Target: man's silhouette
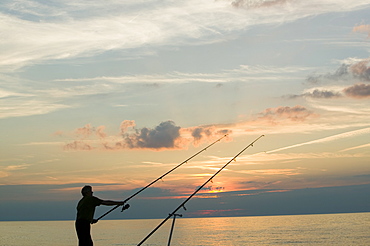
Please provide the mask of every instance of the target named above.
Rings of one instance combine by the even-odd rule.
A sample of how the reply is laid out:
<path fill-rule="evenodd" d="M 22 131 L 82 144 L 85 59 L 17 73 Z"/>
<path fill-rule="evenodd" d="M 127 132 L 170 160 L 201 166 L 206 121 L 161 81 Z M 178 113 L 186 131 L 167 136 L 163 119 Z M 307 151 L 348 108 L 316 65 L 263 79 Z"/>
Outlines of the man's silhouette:
<path fill-rule="evenodd" d="M 83 198 L 78 202 L 77 209 L 77 214 L 75 224 L 77 234 L 79 241 L 79 246 L 93 246 L 93 243 L 90 232 L 90 224 L 96 223 L 98 221 L 93 219 L 96 206 L 102 205 L 106 205 L 110 206 L 115 205 L 124 205 L 126 202 L 118 201 L 102 200 L 94 196 L 93 195 L 92 187 L 87 185 L 83 187 L 81 191 Z M 128 204 L 123 207 L 126 209 L 130 206 Z"/>

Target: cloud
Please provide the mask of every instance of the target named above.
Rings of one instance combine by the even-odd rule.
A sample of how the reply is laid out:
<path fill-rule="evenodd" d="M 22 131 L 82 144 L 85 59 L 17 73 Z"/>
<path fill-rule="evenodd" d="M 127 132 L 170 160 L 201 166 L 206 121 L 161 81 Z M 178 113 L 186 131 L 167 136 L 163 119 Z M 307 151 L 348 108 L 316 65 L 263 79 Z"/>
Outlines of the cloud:
<path fill-rule="evenodd" d="M 201 196 L 194 197 L 186 206 L 187 211 L 182 211 L 186 217 L 196 217 L 208 215 L 221 216 L 239 216 L 292 214 L 360 212 L 367 211 L 370 198 L 363 195 L 368 193 L 370 184 L 359 185 L 315 188 L 309 187 L 293 190 L 269 189 L 249 190 L 220 193 L 217 200 L 195 199 Z M 48 193 L 47 199 L 43 193 L 57 187 L 48 185 L 36 186 L 32 185 L 12 186 L 0 186 L 0 192 L 5 195 L 1 197 L 0 209 L 7 212 L 2 214 L 2 220 L 17 220 L 21 221 L 28 220 L 34 221 L 39 220 L 73 220 L 75 215 L 75 205 L 80 197 L 79 189 L 85 184 L 77 184 L 76 189 L 72 195 L 65 195 L 65 192 Z M 178 206 L 181 201 L 176 199 L 169 199 L 164 196 L 162 200 L 131 200 L 131 211 L 125 214 L 124 219 L 141 219 L 156 218 L 163 219 L 173 208 Z M 100 197 L 122 197 L 122 190 L 113 194 L 102 190 L 96 194 Z M 230 220 L 226 218 L 215 218 L 213 225 L 216 230 L 220 223 L 227 224 Z M 110 215 L 112 219 L 122 219 L 123 214 L 117 212 Z M 98 216 L 106 212 L 107 207 L 97 208 L 96 215 Z M 160 190 L 152 196 L 159 197 L 164 192 Z M 127 243 L 135 244 L 135 240 Z M 6 199 L 9 195 L 13 199 Z M 127 221 L 128 225 L 133 222 Z M 187 198 L 182 196 L 181 200 Z M 358 218 L 364 215 L 359 214 Z M 27 211 L 23 211 L 26 206 Z M 264 218 L 256 218 L 260 220 Z"/>
<path fill-rule="evenodd" d="M 344 3 L 339 1 L 330 0 L 324 1 L 253 0 L 199 1 L 194 0 L 184 1 L 153 1 L 149 2 L 141 1 L 109 1 L 104 4 L 96 0 L 92 0 L 87 3 L 80 1 L 76 3 L 69 1 L 60 3 L 31 1 L 18 1 L 17 4 L 7 3 L 3 4 L 0 9 L 0 14 L 2 34 L 1 66 L 3 70 L 15 69 L 28 65 L 39 64 L 48 60 L 93 56 L 112 50 L 123 50 L 135 52 L 136 48 L 178 44 L 211 43 L 218 42 L 224 39 L 224 34 L 235 31 L 244 30 L 252 26 L 263 24 L 285 23 L 310 16 L 332 12 L 356 10 L 368 4 L 365 0 L 352 1 Z M 270 11 L 261 11 L 260 7 L 268 8 Z M 241 8 L 231 8 L 237 6 Z"/>
<path fill-rule="evenodd" d="M 359 61 L 349 66 L 349 71 L 356 77 L 366 81 L 370 81 L 370 58 L 368 58 Z"/>
<path fill-rule="evenodd" d="M 127 133 L 123 135 L 123 139 L 122 144 L 125 148 L 133 149 L 138 148 L 150 149 L 175 148 L 181 148 L 180 143 L 180 131 L 181 127 L 175 125 L 174 121 L 166 121 L 161 123 L 153 129 L 147 128 L 145 127 L 139 130 L 134 133 Z"/>
<path fill-rule="evenodd" d="M 28 164 L 20 164 L 18 165 L 14 165 L 0 166 L 0 178 L 4 178 L 10 176 L 12 172 L 22 170 L 27 169 L 32 165 Z"/>
<path fill-rule="evenodd" d="M 183 128 L 177 125 L 172 120 L 162 122 L 157 126 L 153 128 L 144 127 L 139 129 L 135 129 L 136 123 L 132 120 L 123 120 L 120 125 L 120 131 L 119 135 L 113 136 L 109 136 L 104 132 L 105 126 L 94 127 L 89 124 L 75 130 L 74 134 L 78 139 L 64 145 L 64 150 L 90 150 L 103 148 L 108 150 L 129 149 L 149 149 L 153 150 L 176 149 L 181 149 L 187 147 L 192 141 L 194 145 L 196 145 L 204 141 L 213 140 L 232 131 L 213 126 L 201 126 L 192 128 Z"/>
<path fill-rule="evenodd" d="M 260 113 L 259 119 L 263 119 L 271 122 L 275 122 L 288 119 L 288 120 L 293 121 L 304 121 L 308 118 L 315 116 L 317 116 L 316 114 L 304 107 L 299 105 L 297 105 L 293 107 L 289 107 L 287 106 L 283 107 L 269 108 Z"/>
<path fill-rule="evenodd" d="M 300 95 L 292 95 L 286 96 L 291 99 L 292 99 L 300 97 L 317 98 L 327 98 L 325 99 L 332 98 L 337 98 L 342 97 L 342 94 L 340 92 L 327 90 L 314 89 L 314 90 L 310 92 L 306 92 Z"/>
<path fill-rule="evenodd" d="M 299 95 L 290 95 L 285 97 L 292 99 L 300 97 L 313 98 L 323 98 L 328 99 L 344 97 L 345 96 L 359 99 L 368 98 L 370 95 L 370 85 L 362 81 L 370 81 L 370 58 L 363 59 L 351 58 L 347 58 L 349 59 L 343 60 L 341 66 L 334 72 L 325 74 L 310 76 L 307 80 L 312 83 L 317 83 L 326 81 L 330 80 L 336 83 L 346 82 L 348 81 L 357 83 L 353 85 L 345 87 L 346 86 L 329 87 L 313 88 Z M 361 81 L 360 84 L 356 81 Z"/>
<path fill-rule="evenodd" d="M 285 175 L 289 176 L 298 175 L 302 173 L 299 170 L 295 169 L 258 169 L 256 170 L 251 170 L 241 171 L 241 173 L 249 174 L 254 175 Z"/>
<path fill-rule="evenodd" d="M 5 75 L 0 73 L 0 97 L 1 101 L 0 108 L 0 118 L 25 117 L 25 116 L 42 115 L 51 113 L 65 109 L 75 108 L 76 106 L 80 106 L 78 102 L 78 98 L 86 98 L 103 94 L 117 92 L 118 90 L 117 86 L 109 85 L 105 83 L 91 83 L 87 85 L 75 85 L 78 83 L 55 83 L 52 81 L 43 82 L 36 80 L 22 78 L 19 76 L 12 73 L 12 75 Z"/>
<path fill-rule="evenodd" d="M 370 58 L 363 59 L 353 58 L 349 58 L 344 60 L 340 66 L 335 72 L 331 73 L 316 75 L 312 75 L 307 78 L 307 81 L 314 84 L 322 82 L 326 80 L 332 80 L 336 81 L 341 80 L 345 80 L 343 81 L 358 79 L 356 80 L 370 81 Z"/>
<path fill-rule="evenodd" d="M 19 144 L 22 146 L 26 146 L 41 145 L 63 145 L 63 142 L 28 142 L 30 143 Z"/>
<path fill-rule="evenodd" d="M 189 144 L 192 140 L 194 145 L 196 145 L 204 141 L 214 140 L 216 137 L 218 138 L 223 135 L 230 133 L 231 131 L 227 129 L 221 129 L 215 126 L 201 126 L 193 128 L 181 128 L 180 126 L 176 126 L 173 121 L 166 121 L 161 123 L 153 129 L 147 128 L 145 127 L 135 131 L 134 133 L 126 133 L 122 135 L 123 139 L 121 147 L 133 149 L 143 149 L 163 149 L 161 148 L 170 149 L 176 149 L 183 148 Z M 187 136 L 189 132 L 192 136 Z"/>
<path fill-rule="evenodd" d="M 353 29 L 353 32 L 358 32 L 368 34 L 368 37 L 370 37 L 370 25 L 357 25 L 359 26 L 355 26 Z"/>
<path fill-rule="evenodd" d="M 95 148 L 91 146 L 92 145 L 85 143 L 87 142 L 81 141 L 76 141 L 78 140 L 74 141 L 65 145 L 64 148 L 66 150 L 91 150 Z"/>
<path fill-rule="evenodd" d="M 369 98 L 370 96 L 370 84 L 366 84 L 362 83 L 363 84 L 357 84 L 344 89 L 344 93 L 349 97 L 358 98 L 360 99 L 365 98 Z"/>
<path fill-rule="evenodd" d="M 230 134 L 232 133 L 232 130 L 228 129 L 219 129 L 215 126 L 197 126 L 199 127 L 190 128 L 186 129 L 186 131 L 190 131 L 192 136 L 194 140 L 194 144 L 196 145 L 200 143 L 201 141 L 205 139 L 210 139 L 215 137 L 213 136 L 220 136 Z"/>
<path fill-rule="evenodd" d="M 58 79 L 54 82 L 85 82 L 98 83 L 85 86 L 77 86 L 72 89 L 68 89 L 63 88 L 63 91 L 55 91 L 54 95 L 66 94 L 71 95 L 82 95 L 82 93 L 87 93 L 91 90 L 91 94 L 103 91 L 115 90 L 116 88 L 110 86 L 110 84 L 118 84 L 137 83 L 139 82 L 151 87 L 158 87 L 166 83 L 186 83 L 193 82 L 216 83 L 216 87 L 221 87 L 224 83 L 231 82 L 238 82 L 261 81 L 281 79 L 287 80 L 300 78 L 302 72 L 310 71 L 314 68 L 308 67 L 289 66 L 285 67 L 265 66 L 259 66 L 241 65 L 234 69 L 229 69 L 216 73 L 187 73 L 176 71 L 164 74 L 151 74 L 113 77 L 107 76 L 87 78 L 78 78 Z M 47 93 L 52 93 L 54 90 L 48 90 Z"/>
<path fill-rule="evenodd" d="M 121 133 L 124 134 L 127 130 L 128 128 L 133 127 L 137 124 L 135 124 L 135 121 L 131 120 L 125 120 L 121 123 L 120 127 Z"/>
<path fill-rule="evenodd" d="M 85 126 L 81 128 L 77 128 L 75 132 L 78 136 L 82 136 L 82 138 L 86 138 L 90 136 L 94 131 L 95 133 L 95 128 L 94 128 L 89 124 L 85 125 Z"/>
<path fill-rule="evenodd" d="M 316 118 L 317 114 L 302 106 L 297 105 L 293 107 L 286 106 L 284 107 L 269 108 L 255 115 L 250 119 L 236 123 L 225 124 L 203 125 L 184 128 L 175 124 L 175 122 L 170 120 L 161 122 L 159 125 L 153 128 L 146 127 L 140 128 L 136 128 L 136 124 L 134 120 L 125 120 L 121 122 L 118 135 L 107 135 L 105 132 L 105 126 L 94 127 L 89 124 L 75 130 L 74 133 L 75 140 L 67 143 L 64 147 L 65 150 L 85 150 L 104 149 L 108 150 L 131 149 L 140 149 L 159 150 L 182 149 L 192 144 L 196 146 L 204 142 L 211 142 L 223 136 L 232 134 L 238 136 L 248 134 L 259 134 L 259 131 L 267 131 L 272 127 L 274 131 L 279 131 L 278 126 L 284 127 L 289 124 L 295 124 L 295 128 L 289 127 L 289 132 L 302 131 L 298 126 L 312 118 Z M 62 137 L 67 134 L 58 131 L 58 136 Z M 230 140 L 230 136 L 225 140 Z"/>
<path fill-rule="evenodd" d="M 334 73 L 330 73 L 318 75 L 312 75 L 307 78 L 307 81 L 310 83 L 315 84 L 320 82 L 323 80 L 333 80 L 344 79 L 349 74 L 348 69 L 349 65 L 347 64 L 342 64 Z"/>
<path fill-rule="evenodd" d="M 293 95 L 283 96 L 283 98 L 294 99 L 304 97 L 302 98 L 324 99 L 335 99 L 339 98 L 348 97 L 359 99 L 365 99 L 369 97 L 370 97 L 370 84 L 361 83 L 357 83 L 357 84 L 346 87 L 340 86 L 342 87 L 330 88 L 313 88 L 309 90 L 307 90 L 301 94 L 297 95 Z"/>
<path fill-rule="evenodd" d="M 254 8 L 267 7 L 271 7 L 277 5 L 282 5 L 291 2 L 291 0 L 235 0 L 232 2 L 232 6 L 239 8 L 248 8 L 246 9 Z"/>
<path fill-rule="evenodd" d="M 9 173 L 8 172 L 0 171 L 0 178 L 8 177 L 9 175 Z"/>
<path fill-rule="evenodd" d="M 5 167 L 5 170 L 8 171 L 20 170 L 28 168 L 30 165 L 26 164 L 21 164 L 23 165 L 12 165 Z"/>
<path fill-rule="evenodd" d="M 111 77 L 104 77 L 60 79 L 42 83 L 36 80 L 20 79 L 20 80 L 15 77 L 0 75 L 0 80 L 3 80 L 0 90 L 0 97 L 2 101 L 0 108 L 0 118 L 7 118 L 45 114 L 66 109 L 87 107 L 97 102 L 94 100 L 106 97 L 111 99 L 103 101 L 110 107 L 117 107 L 121 106 L 133 107 L 132 101 L 125 101 L 124 105 L 119 101 L 115 100 L 118 95 L 124 97 L 128 94 L 139 94 L 156 89 L 148 86 L 159 85 L 162 90 L 169 84 L 202 83 L 214 83 L 213 89 L 221 90 L 226 87 L 220 87 L 219 85 L 227 83 L 252 83 L 262 81 L 291 80 L 299 78 L 301 72 L 313 69 L 306 67 L 280 67 L 258 66 L 241 66 L 235 69 L 227 70 L 215 73 L 191 73 L 173 72 L 162 74 L 153 74 Z M 127 84 L 132 84 L 132 86 L 127 86 Z"/>
<path fill-rule="evenodd" d="M 100 138 L 104 138 L 108 135 L 103 131 L 105 130 L 105 126 L 100 126 L 96 128 L 96 133 Z"/>
<path fill-rule="evenodd" d="M 341 97 L 341 94 L 337 92 L 333 91 L 329 91 L 325 90 L 321 91 L 316 89 L 316 90 L 312 91 L 314 92 L 308 93 L 303 94 L 308 97 L 319 98 L 334 98 Z"/>
<path fill-rule="evenodd" d="M 63 109 L 70 108 L 70 106 L 59 103 L 51 102 L 47 100 L 33 98 L 27 97 L 10 97 L 12 98 L 1 99 L 2 103 L 0 106 L 0 118 L 25 117 L 23 116 L 40 115 L 47 114 L 53 112 Z"/>

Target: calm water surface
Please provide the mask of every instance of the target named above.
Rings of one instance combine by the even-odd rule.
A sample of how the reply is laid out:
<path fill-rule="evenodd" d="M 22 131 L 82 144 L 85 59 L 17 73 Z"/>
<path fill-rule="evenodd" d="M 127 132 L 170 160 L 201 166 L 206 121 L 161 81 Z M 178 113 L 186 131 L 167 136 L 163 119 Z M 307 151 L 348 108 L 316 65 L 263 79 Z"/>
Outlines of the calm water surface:
<path fill-rule="evenodd" d="M 206 218 L 177 218 L 171 245 L 186 245 L 190 246 L 213 245 L 227 246 L 232 245 L 353 245 L 370 245 L 370 213 L 356 213 L 351 214 L 302 215 L 284 216 L 240 217 Z M 28 221 L 26 222 L 0 222 L 0 246 L 41 246 L 46 245 L 61 246 L 78 245 L 74 229 L 74 221 Z M 128 245 L 136 245 L 158 225 L 163 220 L 101 220 L 91 228 L 95 246 Z M 171 219 L 146 241 L 143 245 L 167 245 L 172 220 Z"/>

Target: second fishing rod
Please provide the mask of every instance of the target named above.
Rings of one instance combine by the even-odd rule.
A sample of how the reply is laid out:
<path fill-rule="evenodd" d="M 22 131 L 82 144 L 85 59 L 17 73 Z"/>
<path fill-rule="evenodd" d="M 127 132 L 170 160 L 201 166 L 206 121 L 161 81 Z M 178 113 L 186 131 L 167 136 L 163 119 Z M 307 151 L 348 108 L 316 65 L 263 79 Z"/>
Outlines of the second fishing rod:
<path fill-rule="evenodd" d="M 242 154 L 245 150 L 252 146 L 257 141 L 265 135 L 261 135 L 256 139 L 244 148 L 229 161 L 223 166 L 214 174 L 204 183 L 200 186 L 184 201 L 171 213 L 155 228 L 138 244 L 138 246 L 142 245 L 145 241 L 155 233 L 165 222 L 173 216 L 174 216 L 174 218 L 179 215 L 175 213 L 183 207 L 185 211 L 185 204 L 202 189 L 208 183 L 216 176 L 233 161 L 236 161 L 236 158 Z M 173 226 L 172 224 L 171 233 L 172 235 Z M 170 241 L 169 244 L 167 245 L 170 245 Z M 171 235 L 170 238 L 171 240 Z"/>
<path fill-rule="evenodd" d="M 222 137 L 218 139 L 204 148 L 193 155 L 176 166 L 150 183 L 133 194 L 129 197 L 124 200 L 125 203 L 155 183 L 181 166 L 186 163 L 193 158 L 206 150 L 215 144 L 220 141 L 224 138 L 228 136 L 228 134 L 227 134 Z M 117 205 L 99 217 L 95 220 L 96 222 L 110 213 L 122 205 Z M 128 207 L 123 206 L 122 209 L 122 211 Z"/>

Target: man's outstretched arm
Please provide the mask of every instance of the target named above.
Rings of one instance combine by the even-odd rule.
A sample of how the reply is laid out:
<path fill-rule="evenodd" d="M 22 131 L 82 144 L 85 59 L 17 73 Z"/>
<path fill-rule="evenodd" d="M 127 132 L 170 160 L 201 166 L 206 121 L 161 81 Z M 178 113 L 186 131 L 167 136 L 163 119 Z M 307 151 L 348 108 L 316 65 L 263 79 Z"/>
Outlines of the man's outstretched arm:
<path fill-rule="evenodd" d="M 125 210 L 129 208 L 130 206 L 129 204 L 125 204 L 125 202 L 121 201 L 114 201 L 108 200 L 104 200 L 100 203 L 103 205 L 111 206 L 114 205 L 123 205 L 123 210 Z M 98 222 L 98 220 L 94 219 L 93 219 L 91 223 L 92 224 L 94 224 Z"/>
<path fill-rule="evenodd" d="M 112 206 L 115 205 L 123 205 L 126 203 L 122 201 L 115 201 L 107 200 L 103 200 L 102 203 L 102 205 Z"/>

